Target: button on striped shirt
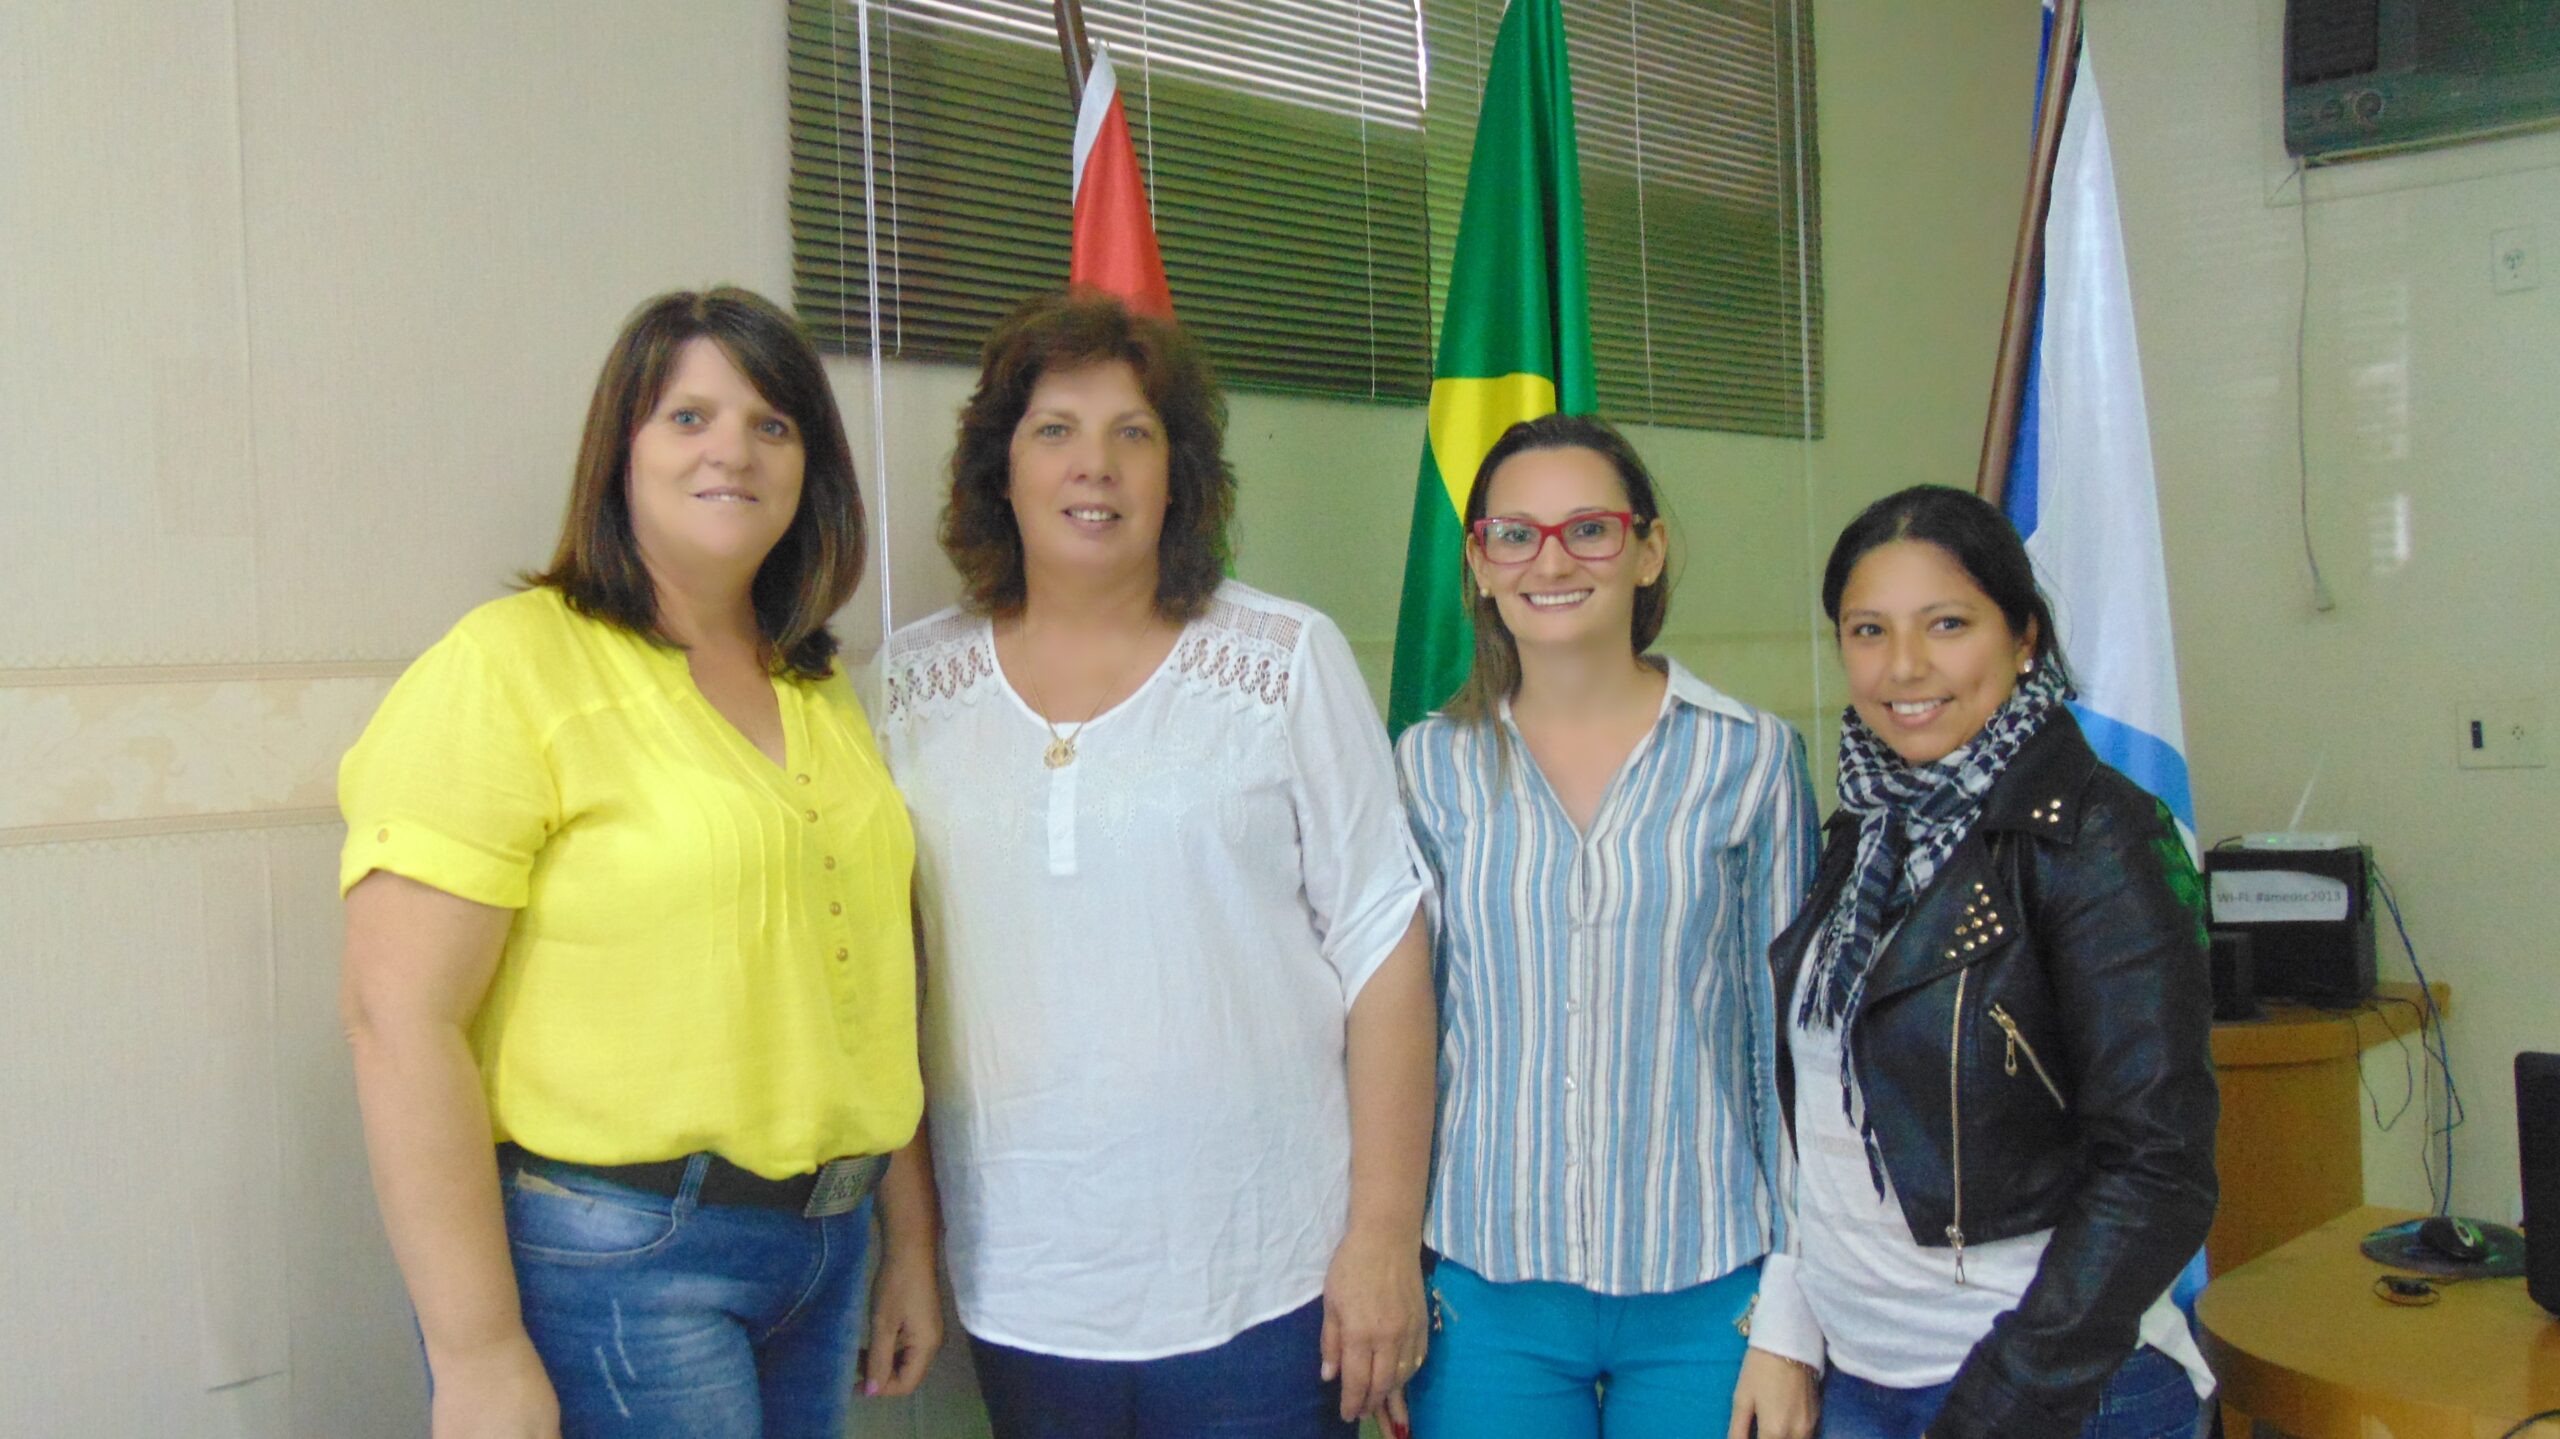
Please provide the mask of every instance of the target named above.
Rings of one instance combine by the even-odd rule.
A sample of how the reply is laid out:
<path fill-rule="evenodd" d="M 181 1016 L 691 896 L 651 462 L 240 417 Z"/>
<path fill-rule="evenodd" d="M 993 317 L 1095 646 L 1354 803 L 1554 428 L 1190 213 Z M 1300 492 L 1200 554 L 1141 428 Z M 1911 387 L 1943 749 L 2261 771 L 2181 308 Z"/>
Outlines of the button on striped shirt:
<path fill-rule="evenodd" d="M 1426 1243 L 1490 1279 L 1558 1281 L 1613 1295 L 1667 1292 L 1715 1279 L 1784 1244 L 1788 1160 L 1774 1083 L 1774 1006 L 1766 950 L 1801 901 L 1815 855 L 1813 801 L 1801 739 L 1783 721 L 1724 696 L 1672 662 L 1661 716 L 1611 781 L 1586 835 L 1576 829 L 1505 714 L 1510 764 L 1500 764 L 1492 732 L 1436 714 L 1407 731 L 1396 756 L 1415 836 L 1440 883 L 1435 962 L 1441 1016 L 1440 1101 Z"/>

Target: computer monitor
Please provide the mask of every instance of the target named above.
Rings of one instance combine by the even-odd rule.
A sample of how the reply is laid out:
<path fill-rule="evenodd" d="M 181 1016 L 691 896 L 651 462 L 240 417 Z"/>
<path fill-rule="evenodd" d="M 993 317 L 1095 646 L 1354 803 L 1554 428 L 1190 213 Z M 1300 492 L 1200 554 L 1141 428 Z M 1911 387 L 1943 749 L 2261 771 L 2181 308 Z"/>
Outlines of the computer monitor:
<path fill-rule="evenodd" d="M 2528 1292 L 2545 1309 L 2560 1316 L 2560 1053 L 2524 1052 L 2515 1056 L 2515 1073 Z"/>

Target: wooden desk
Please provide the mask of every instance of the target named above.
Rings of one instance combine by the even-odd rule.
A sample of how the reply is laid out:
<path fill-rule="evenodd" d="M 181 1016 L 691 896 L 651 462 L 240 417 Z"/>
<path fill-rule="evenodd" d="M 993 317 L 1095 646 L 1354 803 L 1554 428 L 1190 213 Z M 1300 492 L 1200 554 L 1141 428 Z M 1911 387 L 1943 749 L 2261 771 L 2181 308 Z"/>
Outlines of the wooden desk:
<path fill-rule="evenodd" d="M 2223 1275 L 2363 1202 L 2362 1109 L 2358 1073 L 2362 1051 L 2404 1035 L 2413 1046 L 2420 1041 L 2424 999 L 2415 983 L 2383 983 L 2367 1006 L 2343 1012 L 2270 1001 L 2262 1020 L 2215 1024 L 2211 1046 L 2223 1103 L 2216 1154 L 2222 1200 L 2206 1246 L 2211 1272 Z M 2449 1009 L 2449 989 L 2433 985 L 2438 1011 Z"/>
<path fill-rule="evenodd" d="M 2471 1281 L 2445 1286 L 2437 1303 L 2423 1308 L 2393 1306 L 2372 1295 L 2372 1284 L 2385 1269 L 2362 1256 L 2357 1245 L 2371 1230 L 2417 1215 L 2389 1208 L 2359 1207 L 2214 1280 L 2199 1300 L 2197 1315 L 2203 1349 L 2222 1386 L 2225 1432 L 2232 1439 L 2256 1439 L 2250 1421 L 2308 1439 L 2387 1436 L 2391 1439 L 2493 1439 L 2529 1414 L 2560 1406 L 2560 1322 L 2532 1303 L 2521 1278 Z"/>

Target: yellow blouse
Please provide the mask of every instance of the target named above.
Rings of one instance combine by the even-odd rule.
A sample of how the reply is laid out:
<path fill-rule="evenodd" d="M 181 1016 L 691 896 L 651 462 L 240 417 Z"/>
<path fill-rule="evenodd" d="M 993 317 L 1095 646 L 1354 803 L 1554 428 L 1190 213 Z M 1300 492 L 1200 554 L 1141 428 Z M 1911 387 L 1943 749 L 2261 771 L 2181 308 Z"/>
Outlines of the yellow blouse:
<path fill-rule="evenodd" d="M 843 672 L 819 683 L 776 681 L 788 761 L 779 768 L 702 698 L 682 654 L 571 611 L 556 591 L 536 588 L 477 608 L 403 674 L 341 766 L 338 793 L 349 831 L 339 871 L 342 892 L 378 868 L 517 915 L 471 1037 L 497 1137 L 557 1159 L 594 1164 L 641 1163 L 708 1149 L 768 1178 L 807 1172 L 831 1157 L 892 1151 L 911 1138 L 921 1113 L 909 885 L 915 850 L 911 826 Z"/>

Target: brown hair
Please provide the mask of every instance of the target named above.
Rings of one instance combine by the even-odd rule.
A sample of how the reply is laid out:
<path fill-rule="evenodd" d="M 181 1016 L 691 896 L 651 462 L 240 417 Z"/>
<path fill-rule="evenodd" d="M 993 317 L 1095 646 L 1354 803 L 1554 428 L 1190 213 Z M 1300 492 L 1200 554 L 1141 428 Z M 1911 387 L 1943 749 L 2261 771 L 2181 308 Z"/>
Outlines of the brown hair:
<path fill-rule="evenodd" d="M 703 292 L 671 292 L 644 303 L 628 319 L 606 358 L 591 399 L 560 540 L 547 569 L 520 577 L 525 584 L 557 589 L 573 610 L 668 646 L 677 645 L 662 624 L 655 587 L 642 560 L 630 515 L 627 474 L 633 436 L 662 400 L 684 345 L 697 338 L 712 339 L 764 399 L 792 423 L 804 447 L 801 499 L 791 524 L 761 565 L 751 585 L 752 606 L 775 673 L 813 680 L 831 674 L 838 643 L 825 624 L 859 586 L 866 560 L 866 518 L 849 444 L 818 354 L 793 317 L 766 299 L 742 288 L 722 287 Z"/>
<path fill-rule="evenodd" d="M 1594 416 L 1551 414 L 1514 423 L 1495 441 L 1476 471 L 1463 515 L 1464 543 L 1472 548 L 1474 522 L 1486 517 L 1492 478 L 1503 463 L 1523 452 L 1571 448 L 1589 450 L 1609 462 L 1619 477 L 1637 521 L 1632 538 L 1642 539 L 1662 515 L 1654 482 L 1631 444 L 1613 426 Z M 1502 621 L 1495 599 L 1479 592 L 1472 570 L 1460 567 L 1474 640 L 1470 674 L 1444 708 L 1454 719 L 1490 726 L 1522 683 L 1517 643 Z M 1672 584 L 1668 566 L 1652 585 L 1636 588 L 1630 638 L 1632 654 L 1641 655 L 1658 637 L 1667 617 Z"/>
<path fill-rule="evenodd" d="M 1133 313 L 1114 297 L 1088 291 L 1043 293 L 1023 301 L 994 328 L 984 346 L 978 386 L 963 409 L 950 469 L 951 489 L 941 520 L 940 543 L 962 577 L 965 604 L 979 614 L 1018 614 L 1027 595 L 1021 535 L 1009 500 L 1012 439 L 1043 374 L 1116 360 L 1128 363 L 1166 431 L 1168 506 L 1158 546 L 1157 612 L 1169 620 L 1191 619 L 1203 610 L 1223 577 L 1237 480 L 1222 451 L 1226 409 L 1206 360 L 1192 340 L 1174 322 Z"/>

